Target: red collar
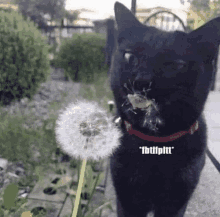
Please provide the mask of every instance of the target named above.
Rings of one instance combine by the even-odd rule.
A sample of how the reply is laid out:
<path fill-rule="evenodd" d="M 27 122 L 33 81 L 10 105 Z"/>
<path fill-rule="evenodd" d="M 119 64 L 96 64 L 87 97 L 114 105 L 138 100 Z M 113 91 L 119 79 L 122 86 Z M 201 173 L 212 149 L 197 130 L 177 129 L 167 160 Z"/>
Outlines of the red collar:
<path fill-rule="evenodd" d="M 129 122 L 125 121 L 124 121 L 126 128 L 127 132 L 131 135 L 133 134 L 140 138 L 144 140 L 156 142 L 168 142 L 173 141 L 183 136 L 184 135 L 189 133 L 191 135 L 196 131 L 199 129 L 199 124 L 197 120 L 193 125 L 192 125 L 188 131 L 181 131 L 173 134 L 169 136 L 163 137 L 158 137 L 146 135 L 138 131 L 133 129 L 131 124 Z"/>

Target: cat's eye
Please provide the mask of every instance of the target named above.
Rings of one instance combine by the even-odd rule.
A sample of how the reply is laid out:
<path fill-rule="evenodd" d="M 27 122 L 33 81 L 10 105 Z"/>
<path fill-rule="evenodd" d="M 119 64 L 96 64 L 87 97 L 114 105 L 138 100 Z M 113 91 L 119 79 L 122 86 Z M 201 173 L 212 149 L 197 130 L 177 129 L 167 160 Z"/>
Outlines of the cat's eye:
<path fill-rule="evenodd" d="M 137 66 L 139 62 L 138 58 L 132 53 L 130 52 L 125 52 L 124 54 L 124 58 L 127 63 L 134 66 Z"/>
<path fill-rule="evenodd" d="M 177 66 L 176 66 L 178 70 L 179 70 L 186 66 L 186 62 L 180 59 L 176 60 L 175 62 Z"/>
<path fill-rule="evenodd" d="M 167 62 L 166 62 L 163 64 L 166 70 L 173 71 L 181 70 L 184 66 L 185 68 L 186 63 L 185 61 L 178 59 L 178 60 Z"/>

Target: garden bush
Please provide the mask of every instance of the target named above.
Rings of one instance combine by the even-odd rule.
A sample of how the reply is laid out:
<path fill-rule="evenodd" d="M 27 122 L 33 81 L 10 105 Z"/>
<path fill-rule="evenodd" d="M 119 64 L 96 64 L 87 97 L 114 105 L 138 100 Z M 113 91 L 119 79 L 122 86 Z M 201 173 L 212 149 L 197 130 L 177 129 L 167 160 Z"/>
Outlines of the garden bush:
<path fill-rule="evenodd" d="M 2 105 L 8 104 L 15 99 L 20 99 L 24 97 L 27 97 L 31 99 L 36 92 L 42 82 L 45 82 L 49 73 L 49 64 L 48 51 L 49 47 L 46 43 L 46 39 L 42 35 L 33 22 L 29 20 L 24 20 L 21 14 L 14 11 L 8 12 L 0 11 L 0 82 L 0 104 Z"/>
<path fill-rule="evenodd" d="M 55 56 L 55 66 L 59 68 L 63 68 L 65 70 L 65 74 L 73 81 L 92 81 L 95 73 L 100 73 L 106 66 L 104 65 L 105 59 L 104 49 L 106 40 L 105 35 L 93 33 L 86 33 L 84 34 L 74 34 L 72 38 L 68 39 L 62 41 L 59 52 Z"/>

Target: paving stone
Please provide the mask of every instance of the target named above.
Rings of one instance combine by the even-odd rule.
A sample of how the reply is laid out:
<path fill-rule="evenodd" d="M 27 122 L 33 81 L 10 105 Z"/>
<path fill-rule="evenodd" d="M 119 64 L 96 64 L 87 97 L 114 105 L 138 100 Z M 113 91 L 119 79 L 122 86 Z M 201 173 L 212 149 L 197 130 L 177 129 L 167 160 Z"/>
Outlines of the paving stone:
<path fill-rule="evenodd" d="M 93 209 L 95 209 L 102 205 L 103 205 L 104 197 L 104 193 L 99 191 L 95 191 L 95 192 L 92 198 L 91 203 L 92 204 L 90 204 Z"/>
<path fill-rule="evenodd" d="M 51 195 L 45 194 L 44 191 L 46 188 L 50 188 L 52 192 L 53 183 L 52 185 L 51 183 L 51 179 L 53 180 L 58 177 L 56 174 L 48 174 L 47 178 L 44 178 L 43 181 L 37 183 L 32 191 L 28 197 L 28 199 L 32 199 L 45 200 L 49 201 L 58 202 L 62 203 L 64 201 L 65 197 L 66 194 L 62 191 L 60 189 L 56 189 L 56 193 Z M 50 179 L 47 179 L 48 178 Z"/>
<path fill-rule="evenodd" d="M 27 211 L 31 211 L 33 209 L 37 207 L 42 207 L 46 209 L 46 215 L 45 213 L 44 217 L 57 217 L 60 211 L 62 206 L 63 206 L 63 203 L 62 202 L 60 203 L 45 201 L 39 200 L 29 199 L 26 206 L 27 206 Z"/>
<path fill-rule="evenodd" d="M 208 157 L 207 155 L 206 158 L 206 163 L 201 175 L 200 181 L 191 199 L 190 200 L 184 217 L 219 217 L 220 215 L 220 208 L 219 204 L 220 200 L 220 175 Z"/>
<path fill-rule="evenodd" d="M 59 178 L 60 178 L 67 175 L 74 178 L 76 181 L 76 177 L 77 173 L 76 172 L 74 177 L 73 172 L 74 171 L 70 170 L 67 166 L 65 167 L 66 173 L 67 174 L 62 175 L 56 174 L 52 172 L 47 171 L 47 177 L 44 177 L 43 180 L 42 180 L 37 183 L 32 191 L 28 197 L 30 199 L 35 199 L 51 201 L 58 202 L 63 202 L 65 198 L 66 194 L 61 188 L 56 189 L 56 194 L 49 195 L 44 193 L 45 188 L 53 188 L 54 184 L 52 182 L 54 179 Z"/>
<path fill-rule="evenodd" d="M 112 204 L 113 211 L 112 211 L 109 209 L 105 209 L 102 214 L 102 217 L 117 217 L 116 212 L 116 197 L 115 190 L 113 186 L 111 175 L 110 171 L 109 164 L 106 166 L 108 167 L 107 172 L 107 177 L 105 193 L 105 198 L 110 201 L 111 201 L 111 206 Z M 109 163 L 109 160 L 108 161 Z"/>
<path fill-rule="evenodd" d="M 74 198 L 73 201 L 71 200 L 69 196 L 68 196 L 62 209 L 59 217 L 67 217 L 71 216 L 72 212 L 72 206 L 73 208 L 75 202 Z M 82 200 L 81 203 L 81 204 L 86 205 L 87 203 L 87 201 L 86 200 Z"/>
<path fill-rule="evenodd" d="M 66 200 L 64 205 L 62 209 L 59 217 L 65 217 L 69 216 L 67 217 L 71 216 L 73 204 L 74 204 L 75 200 L 72 202 L 72 201 L 68 195 L 68 198 Z"/>

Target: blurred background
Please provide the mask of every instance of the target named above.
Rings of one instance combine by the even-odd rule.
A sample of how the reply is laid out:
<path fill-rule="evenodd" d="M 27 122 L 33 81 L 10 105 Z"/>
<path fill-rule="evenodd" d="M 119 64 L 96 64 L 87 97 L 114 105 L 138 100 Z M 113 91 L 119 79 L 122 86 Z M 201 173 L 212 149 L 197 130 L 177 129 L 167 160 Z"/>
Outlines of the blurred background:
<path fill-rule="evenodd" d="M 77 1 L 71 0 L 2 0 L 0 3 L 0 8 L 11 8 L 19 11 L 25 16 L 31 18 L 48 37 L 49 43 L 60 43 L 60 38 L 73 37 L 71 36 L 75 33 L 95 32 L 99 33 L 106 34 L 106 19 L 114 17 L 114 11 L 113 11 L 115 0 L 104 1 L 100 0 L 92 0 L 94 1 L 84 0 Z M 160 11 L 166 10 L 178 15 L 186 26 L 191 29 L 196 29 L 208 20 L 219 15 L 219 0 L 170 0 L 166 1 L 160 0 L 155 1 L 137 0 L 136 3 L 136 17 L 143 23 L 150 15 Z M 129 8 L 131 8 L 131 0 L 121 0 L 120 2 Z M 182 28 L 177 21 L 175 28 L 182 30 Z M 170 18 L 170 22 L 174 23 L 171 16 Z M 169 22 L 169 15 L 166 20 Z M 158 18 L 156 22 L 161 22 Z"/>

